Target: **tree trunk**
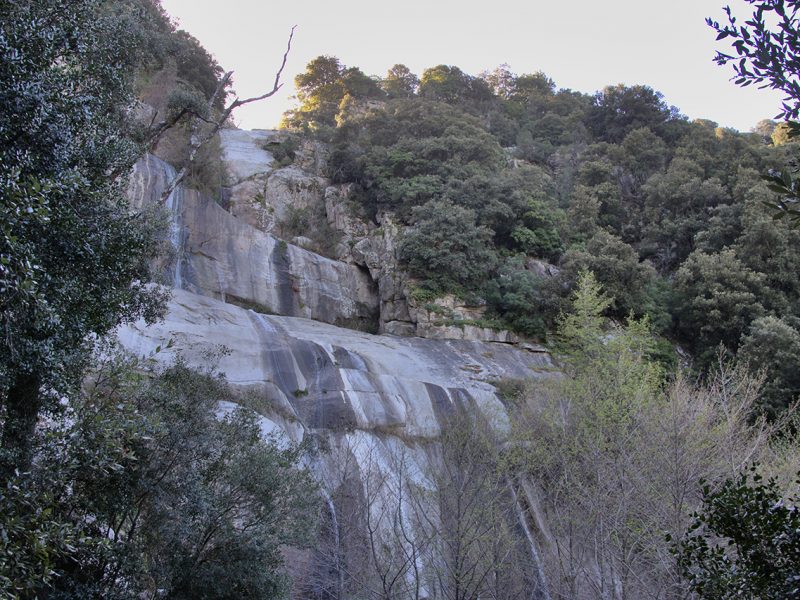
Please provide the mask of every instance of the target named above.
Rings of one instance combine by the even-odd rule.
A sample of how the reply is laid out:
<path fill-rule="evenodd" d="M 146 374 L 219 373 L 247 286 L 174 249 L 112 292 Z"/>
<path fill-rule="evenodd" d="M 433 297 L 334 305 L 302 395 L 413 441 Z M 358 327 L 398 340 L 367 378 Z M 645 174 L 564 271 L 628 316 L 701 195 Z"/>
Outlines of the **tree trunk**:
<path fill-rule="evenodd" d="M 3 425 L 0 461 L 0 483 L 4 484 L 16 471 L 23 472 L 30 468 L 32 457 L 31 453 L 32 441 L 41 403 L 39 392 L 40 386 L 40 378 L 34 374 L 21 374 L 16 379 L 8 391 L 6 399 L 6 408 L 5 421 Z"/>

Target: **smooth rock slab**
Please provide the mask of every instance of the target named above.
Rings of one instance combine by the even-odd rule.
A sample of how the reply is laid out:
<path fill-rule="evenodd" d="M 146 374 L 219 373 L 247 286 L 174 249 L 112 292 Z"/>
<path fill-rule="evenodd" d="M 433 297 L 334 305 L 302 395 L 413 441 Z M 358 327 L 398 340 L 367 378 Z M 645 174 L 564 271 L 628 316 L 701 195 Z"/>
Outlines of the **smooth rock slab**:
<path fill-rule="evenodd" d="M 174 290 L 165 321 L 149 327 L 142 322 L 119 329 L 121 345 L 139 355 L 148 355 L 172 338 L 173 346 L 154 355 L 159 361 L 171 362 L 179 352 L 193 366 L 215 361 L 233 385 L 262 394 L 269 413 L 279 415 L 285 424 L 294 423 L 288 434 L 295 439 L 302 430 L 352 431 L 357 430 L 387 433 L 404 439 L 435 438 L 456 409 L 477 410 L 500 429 L 507 427 L 505 412 L 490 382 L 503 378 L 528 378 L 547 374 L 552 367 L 548 354 L 528 352 L 507 344 L 457 340 L 437 340 L 372 335 L 306 319 L 264 315 L 181 290 Z M 221 347 L 229 353 L 209 359 Z"/>
<path fill-rule="evenodd" d="M 280 240 L 236 218 L 212 200 L 180 185 L 173 194 L 177 201 L 170 203 L 171 237 L 178 256 L 171 261 L 167 280 L 178 286 L 193 292 L 283 315 L 299 316 L 357 327 L 370 328 L 376 323 L 379 303 L 375 286 L 366 270 L 353 265 L 329 259 Z M 156 157 L 149 155 L 137 162 L 128 191 L 132 204 L 137 206 L 160 202 L 162 191 L 174 173 L 174 169 Z"/>
<path fill-rule="evenodd" d="M 223 158 L 231 183 L 238 183 L 244 180 L 270 171 L 274 162 L 273 156 L 262 145 L 275 135 L 275 132 L 267 130 L 253 130 L 223 129 L 219 133 Z"/>

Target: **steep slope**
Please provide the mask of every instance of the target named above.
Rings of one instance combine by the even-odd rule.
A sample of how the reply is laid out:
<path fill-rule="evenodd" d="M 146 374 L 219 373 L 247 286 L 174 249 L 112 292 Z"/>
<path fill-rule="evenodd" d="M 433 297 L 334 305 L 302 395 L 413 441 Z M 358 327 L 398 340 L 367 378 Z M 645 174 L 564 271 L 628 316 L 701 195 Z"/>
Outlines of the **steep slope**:
<path fill-rule="evenodd" d="M 312 318 L 327 322 L 351 321 L 368 323 L 375 320 L 378 302 L 372 283 L 366 273 L 358 267 L 331 260 L 282 241 L 236 218 L 210 199 L 180 185 L 166 202 L 171 217 L 171 240 L 176 252 L 166 274 L 168 280 L 175 287 L 259 308 L 263 311 L 286 315 Z M 174 168 L 149 154 L 137 164 L 131 182 L 130 194 L 136 204 L 159 202 L 167 181 L 174 176 Z"/>
<path fill-rule="evenodd" d="M 262 399 L 261 410 L 286 425 L 294 440 L 302 441 L 304 431 L 324 431 L 333 434 L 357 429 L 375 433 L 388 433 L 404 440 L 435 439 L 455 409 L 478 410 L 499 427 L 505 426 L 503 407 L 497 398 L 492 383 L 505 378 L 525 378 L 550 373 L 553 367 L 546 351 L 524 350 L 509 344 L 461 340 L 434 340 L 362 333 L 303 318 L 267 315 L 175 288 L 165 320 L 153 326 L 137 325 L 123 328 L 120 333 L 122 343 L 137 354 L 148 355 L 157 347 L 172 339 L 174 348 L 160 352 L 160 359 L 169 362 L 179 353 L 191 364 L 202 364 L 214 359 L 232 384 L 255 391 Z M 223 346 L 229 353 L 212 359 Z"/>

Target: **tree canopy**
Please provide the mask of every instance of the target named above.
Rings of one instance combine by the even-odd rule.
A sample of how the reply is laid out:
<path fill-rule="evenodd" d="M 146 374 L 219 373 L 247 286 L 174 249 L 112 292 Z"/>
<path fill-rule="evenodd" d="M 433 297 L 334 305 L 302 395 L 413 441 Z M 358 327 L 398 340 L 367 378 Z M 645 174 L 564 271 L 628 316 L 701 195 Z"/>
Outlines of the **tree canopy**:
<path fill-rule="evenodd" d="M 128 109 L 134 99 L 132 85 L 142 47 L 139 30 L 104 9 L 107 5 L 99 0 L 4 2 L 0 36 L 0 203 L 2 230 L 0 237 L 0 322 L 5 333 L 0 349 L 0 390 L 6 407 L 2 441 L 3 474 L 28 465 L 27 440 L 41 408 L 66 393 L 80 382 L 91 337 L 102 335 L 125 320 L 157 317 L 162 293 L 146 286 L 150 278 L 150 261 L 158 250 L 158 231 L 143 214 L 131 211 L 124 197 L 125 177 L 139 153 L 129 134 Z"/>
<path fill-rule="evenodd" d="M 12 598 L 52 597 L 81 600 L 161 595 L 175 599 L 247 597 L 266 600 L 284 597 L 289 582 L 283 572 L 283 545 L 304 546 L 314 528 L 316 512 L 316 487 L 307 471 L 298 466 L 305 450 L 276 439 L 264 440 L 255 412 L 232 403 L 240 399 L 217 374 L 192 370 L 180 362 L 164 369 L 118 355 L 113 349 L 104 348 L 105 359 L 94 364 L 93 379 L 49 428 L 38 432 L 32 441 L 37 460 L 25 478 L 17 478 L 0 491 L 0 596 Z"/>
<path fill-rule="evenodd" d="M 688 538 L 675 547 L 678 563 L 694 591 L 704 600 L 720 600 L 732 598 L 755 598 L 774 599 L 795 598 L 800 596 L 800 576 L 796 568 L 800 561 L 800 513 L 795 496 L 784 498 L 775 480 L 765 480 L 754 467 L 733 478 L 727 479 L 718 490 L 713 490 L 710 485 L 705 485 L 703 491 L 703 509 L 694 514 Z"/>

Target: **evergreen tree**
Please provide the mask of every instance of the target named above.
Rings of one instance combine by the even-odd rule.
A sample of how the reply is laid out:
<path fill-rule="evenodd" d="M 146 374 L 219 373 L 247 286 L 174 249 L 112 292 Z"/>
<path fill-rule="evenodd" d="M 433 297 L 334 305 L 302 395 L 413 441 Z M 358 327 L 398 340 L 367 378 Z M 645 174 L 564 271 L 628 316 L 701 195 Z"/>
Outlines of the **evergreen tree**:
<path fill-rule="evenodd" d="M 26 470 L 30 462 L 30 438 L 40 412 L 79 385 L 92 336 L 101 336 L 122 322 L 144 316 L 151 319 L 158 315 L 160 292 L 147 288 L 150 261 L 158 247 L 158 235 L 142 214 L 131 212 L 124 197 L 124 178 L 139 153 L 126 134 L 128 112 L 133 101 L 132 84 L 140 43 L 135 30 L 106 10 L 108 3 L 101 0 L 27 0 L 1 3 L 0 42 L 0 302 L 0 324 L 4 332 L 0 350 L 0 391 L 3 403 L 1 476 L 4 481 L 15 469 Z"/>
<path fill-rule="evenodd" d="M 795 401 L 800 397 L 800 374 L 796 366 L 797 357 L 800 356 L 800 334 L 797 317 L 778 318 L 773 316 L 767 316 L 753 320 L 747 334 L 743 337 L 738 356 L 756 376 L 761 375 L 765 377 L 761 396 L 760 409 L 773 418 L 778 416 Z"/>
<path fill-rule="evenodd" d="M 397 64 L 388 70 L 387 74 L 381 85 L 383 89 L 389 98 L 411 98 L 416 92 L 420 82 L 417 76 L 411 72 L 409 68 L 402 64 Z"/>
<path fill-rule="evenodd" d="M 726 600 L 736 598 L 754 598 L 766 600 L 782 600 L 800 598 L 800 532 L 800 513 L 795 495 L 785 498 L 774 480 L 764 481 L 753 466 L 749 471 L 727 480 L 715 491 L 707 484 L 703 489 L 703 508 L 695 514 L 689 529 L 689 537 L 674 548 L 683 574 L 688 580 L 692 590 L 705 600 Z"/>

